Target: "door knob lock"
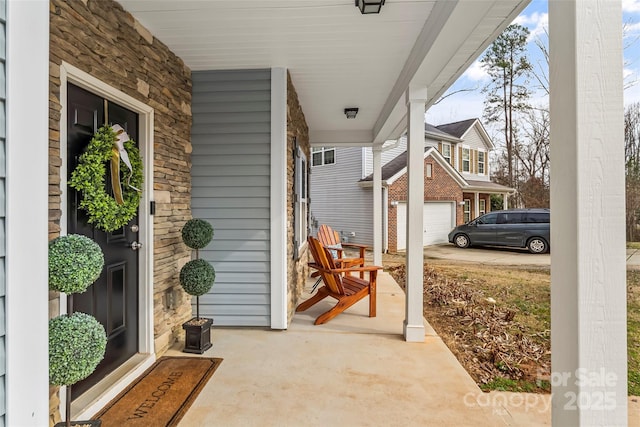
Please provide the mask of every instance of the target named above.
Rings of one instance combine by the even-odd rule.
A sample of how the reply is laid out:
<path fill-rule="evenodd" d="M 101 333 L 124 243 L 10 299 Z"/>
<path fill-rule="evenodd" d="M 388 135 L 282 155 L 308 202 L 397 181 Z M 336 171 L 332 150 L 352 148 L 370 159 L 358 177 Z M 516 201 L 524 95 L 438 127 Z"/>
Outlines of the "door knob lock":
<path fill-rule="evenodd" d="M 142 248 L 143 244 L 135 241 L 133 242 L 132 242 L 130 246 L 132 250 L 136 251 Z"/>

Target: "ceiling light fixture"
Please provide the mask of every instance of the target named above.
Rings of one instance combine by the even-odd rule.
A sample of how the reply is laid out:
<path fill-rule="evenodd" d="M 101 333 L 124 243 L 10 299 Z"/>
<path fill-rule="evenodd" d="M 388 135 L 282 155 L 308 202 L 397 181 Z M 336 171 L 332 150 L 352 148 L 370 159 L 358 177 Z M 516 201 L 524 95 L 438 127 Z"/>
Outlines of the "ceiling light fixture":
<path fill-rule="evenodd" d="M 344 110 L 344 114 L 345 114 L 347 119 L 355 119 L 357 114 L 359 110 L 359 108 L 352 107 L 350 108 L 345 108 Z"/>
<path fill-rule="evenodd" d="M 380 13 L 381 7 L 385 4 L 385 0 L 376 0 L 378 1 L 370 0 L 355 0 L 355 6 L 358 7 L 362 14 L 376 14 Z"/>

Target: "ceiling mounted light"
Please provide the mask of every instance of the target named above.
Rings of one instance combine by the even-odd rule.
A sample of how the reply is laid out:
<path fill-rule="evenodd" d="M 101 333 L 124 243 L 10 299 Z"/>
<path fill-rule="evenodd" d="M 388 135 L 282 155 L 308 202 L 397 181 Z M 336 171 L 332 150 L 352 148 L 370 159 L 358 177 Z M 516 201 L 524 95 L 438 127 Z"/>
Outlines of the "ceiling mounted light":
<path fill-rule="evenodd" d="M 376 14 L 380 12 L 381 8 L 385 3 L 385 0 L 355 0 L 355 6 L 358 7 L 362 14 Z"/>
<path fill-rule="evenodd" d="M 345 108 L 344 110 L 344 114 L 345 114 L 347 119 L 355 119 L 357 114 L 359 110 L 358 108 Z"/>

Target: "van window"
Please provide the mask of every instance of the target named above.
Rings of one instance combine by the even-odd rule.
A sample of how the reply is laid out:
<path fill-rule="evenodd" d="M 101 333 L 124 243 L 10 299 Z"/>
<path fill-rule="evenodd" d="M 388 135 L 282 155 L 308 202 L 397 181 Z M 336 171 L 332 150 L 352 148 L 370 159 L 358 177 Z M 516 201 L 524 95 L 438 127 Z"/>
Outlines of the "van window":
<path fill-rule="evenodd" d="M 549 223 L 549 213 L 541 212 L 529 212 L 525 214 L 524 222 L 527 223 Z"/>
<path fill-rule="evenodd" d="M 523 214 L 520 212 L 508 212 L 506 213 L 500 213 L 498 217 L 498 224 L 518 224 L 522 223 L 523 219 Z"/>
<path fill-rule="evenodd" d="M 487 214 L 481 217 L 480 217 L 476 220 L 476 224 L 496 224 L 498 216 L 497 214 Z"/>

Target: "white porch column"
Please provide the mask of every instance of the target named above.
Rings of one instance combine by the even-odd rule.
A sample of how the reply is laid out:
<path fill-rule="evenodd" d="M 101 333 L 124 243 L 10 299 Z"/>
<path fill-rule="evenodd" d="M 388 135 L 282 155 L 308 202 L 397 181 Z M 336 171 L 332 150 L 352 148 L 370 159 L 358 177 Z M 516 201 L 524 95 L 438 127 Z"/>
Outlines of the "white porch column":
<path fill-rule="evenodd" d="M 381 168 L 381 146 L 374 146 L 373 149 L 373 229 L 373 264 L 377 266 L 382 266 L 382 191 Z"/>
<path fill-rule="evenodd" d="M 503 198 L 503 209 L 506 210 L 508 209 L 508 193 L 504 193 Z"/>
<path fill-rule="evenodd" d="M 479 194 L 480 193 L 476 192 L 474 194 L 474 218 L 478 218 L 480 214 L 479 207 Z"/>
<path fill-rule="evenodd" d="M 424 197 L 424 127 L 427 92 L 425 87 L 424 89 L 408 89 L 406 93 L 406 103 L 408 111 L 407 134 L 408 138 L 407 149 L 407 173 L 408 181 L 407 208 L 406 265 L 407 269 L 406 282 L 406 314 L 404 324 L 404 332 L 405 340 L 409 342 L 423 342 L 425 334 L 423 311 L 423 221 Z"/>
<path fill-rule="evenodd" d="M 551 278 L 552 419 L 553 426 L 627 425 L 627 348 L 626 331 L 625 236 L 624 223 L 625 203 L 622 66 L 621 3 L 609 0 L 554 0 L 549 2 L 551 147 L 551 243 L 552 247 Z"/>
<path fill-rule="evenodd" d="M 10 426 L 47 426 L 49 421 L 48 340 L 49 301 L 48 296 L 48 238 L 49 92 L 49 1 L 10 1 L 6 2 L 6 45 L 6 173 L 3 180 L 6 184 L 6 246 L 2 251 L 6 258 L 2 267 L 3 294 L 6 311 L 5 335 L 2 345 L 6 350 L 2 370 L 6 372 L 2 404 L 6 412 L 3 424 Z"/>

